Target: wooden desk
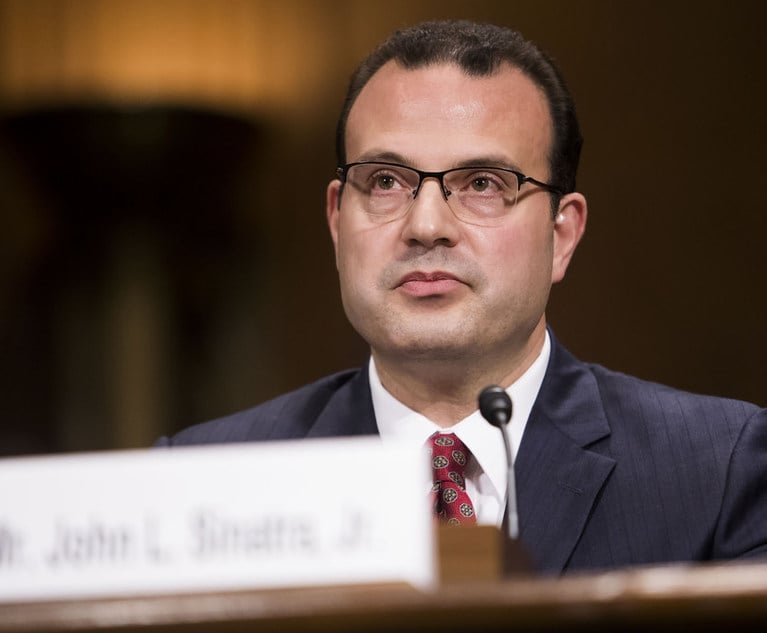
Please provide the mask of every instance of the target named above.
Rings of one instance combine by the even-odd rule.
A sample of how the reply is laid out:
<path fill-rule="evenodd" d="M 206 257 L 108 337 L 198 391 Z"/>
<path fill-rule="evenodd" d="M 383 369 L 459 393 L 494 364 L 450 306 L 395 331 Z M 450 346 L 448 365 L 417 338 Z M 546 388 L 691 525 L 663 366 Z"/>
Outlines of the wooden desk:
<path fill-rule="evenodd" d="M 459 631 L 682 631 L 764 631 L 767 627 L 767 564 L 694 567 L 668 567 L 534 580 L 453 582 L 433 592 L 422 592 L 406 586 L 331 588 L 261 592 L 245 592 L 7 605 L 0 605 L 0 632 L 126 631 L 198 633 L 252 631 L 306 632 Z"/>

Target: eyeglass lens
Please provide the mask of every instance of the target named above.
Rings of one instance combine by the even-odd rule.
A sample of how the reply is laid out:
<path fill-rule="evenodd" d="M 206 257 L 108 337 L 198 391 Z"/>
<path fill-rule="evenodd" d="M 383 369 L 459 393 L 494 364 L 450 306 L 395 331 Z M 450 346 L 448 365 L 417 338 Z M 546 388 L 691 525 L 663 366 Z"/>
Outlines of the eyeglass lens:
<path fill-rule="evenodd" d="M 512 172 L 484 167 L 469 167 L 450 170 L 442 173 L 443 195 L 456 216 L 470 223 L 491 224 L 500 220 L 514 206 L 519 188 L 517 176 Z M 409 168 L 376 163 L 363 163 L 349 167 L 346 174 L 346 181 L 352 188 L 357 198 L 357 202 L 365 212 L 378 219 L 388 221 L 402 216 L 409 208 L 423 185 L 420 174 Z"/>

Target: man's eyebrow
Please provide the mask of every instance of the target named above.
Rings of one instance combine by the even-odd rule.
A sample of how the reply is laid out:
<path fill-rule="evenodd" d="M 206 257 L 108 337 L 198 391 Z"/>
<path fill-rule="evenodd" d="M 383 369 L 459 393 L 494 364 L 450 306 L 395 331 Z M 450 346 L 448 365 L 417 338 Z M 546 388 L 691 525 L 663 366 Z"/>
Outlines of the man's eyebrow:
<path fill-rule="evenodd" d="M 406 165 L 410 165 L 413 163 L 404 156 L 398 153 L 390 151 L 378 150 L 374 149 L 364 153 L 358 157 L 352 162 L 391 162 Z"/>
<path fill-rule="evenodd" d="M 455 167 L 497 167 L 510 169 L 519 171 L 519 165 L 508 159 L 508 157 L 500 155 L 487 155 L 470 158 L 456 163 Z"/>
<path fill-rule="evenodd" d="M 444 169 L 460 168 L 467 167 L 498 167 L 516 170 L 520 169 L 518 165 L 512 161 L 506 156 L 499 154 L 492 154 L 473 157 L 458 161 L 449 166 L 445 166 Z M 414 161 L 410 160 L 403 155 L 396 152 L 373 149 L 358 156 L 354 162 L 389 162 L 396 163 L 417 168 Z"/>

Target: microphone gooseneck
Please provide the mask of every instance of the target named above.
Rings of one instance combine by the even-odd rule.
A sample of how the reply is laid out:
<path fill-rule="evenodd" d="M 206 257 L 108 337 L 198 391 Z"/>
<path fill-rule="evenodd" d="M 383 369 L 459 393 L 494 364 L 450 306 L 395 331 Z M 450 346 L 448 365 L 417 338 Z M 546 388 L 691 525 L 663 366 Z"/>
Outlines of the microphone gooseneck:
<path fill-rule="evenodd" d="M 511 538 L 515 540 L 518 536 L 518 522 L 516 490 L 512 452 L 507 430 L 507 426 L 511 418 L 512 410 L 512 402 L 506 391 L 498 386 L 494 385 L 483 388 L 478 398 L 480 413 L 489 423 L 500 430 L 506 455 L 507 471 L 506 508 L 503 518 L 502 525 L 504 532 Z"/>

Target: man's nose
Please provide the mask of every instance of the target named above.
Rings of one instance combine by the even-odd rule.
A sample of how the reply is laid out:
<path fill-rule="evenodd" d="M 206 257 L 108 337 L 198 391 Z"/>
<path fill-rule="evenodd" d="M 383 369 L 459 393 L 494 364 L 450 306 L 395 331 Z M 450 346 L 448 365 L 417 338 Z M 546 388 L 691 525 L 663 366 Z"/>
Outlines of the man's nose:
<path fill-rule="evenodd" d="M 423 181 L 406 215 L 402 235 L 404 241 L 413 244 L 419 244 L 431 248 L 439 244 L 453 246 L 458 239 L 460 229 L 459 222 L 448 204 L 440 182 L 436 179 L 430 178 Z"/>

